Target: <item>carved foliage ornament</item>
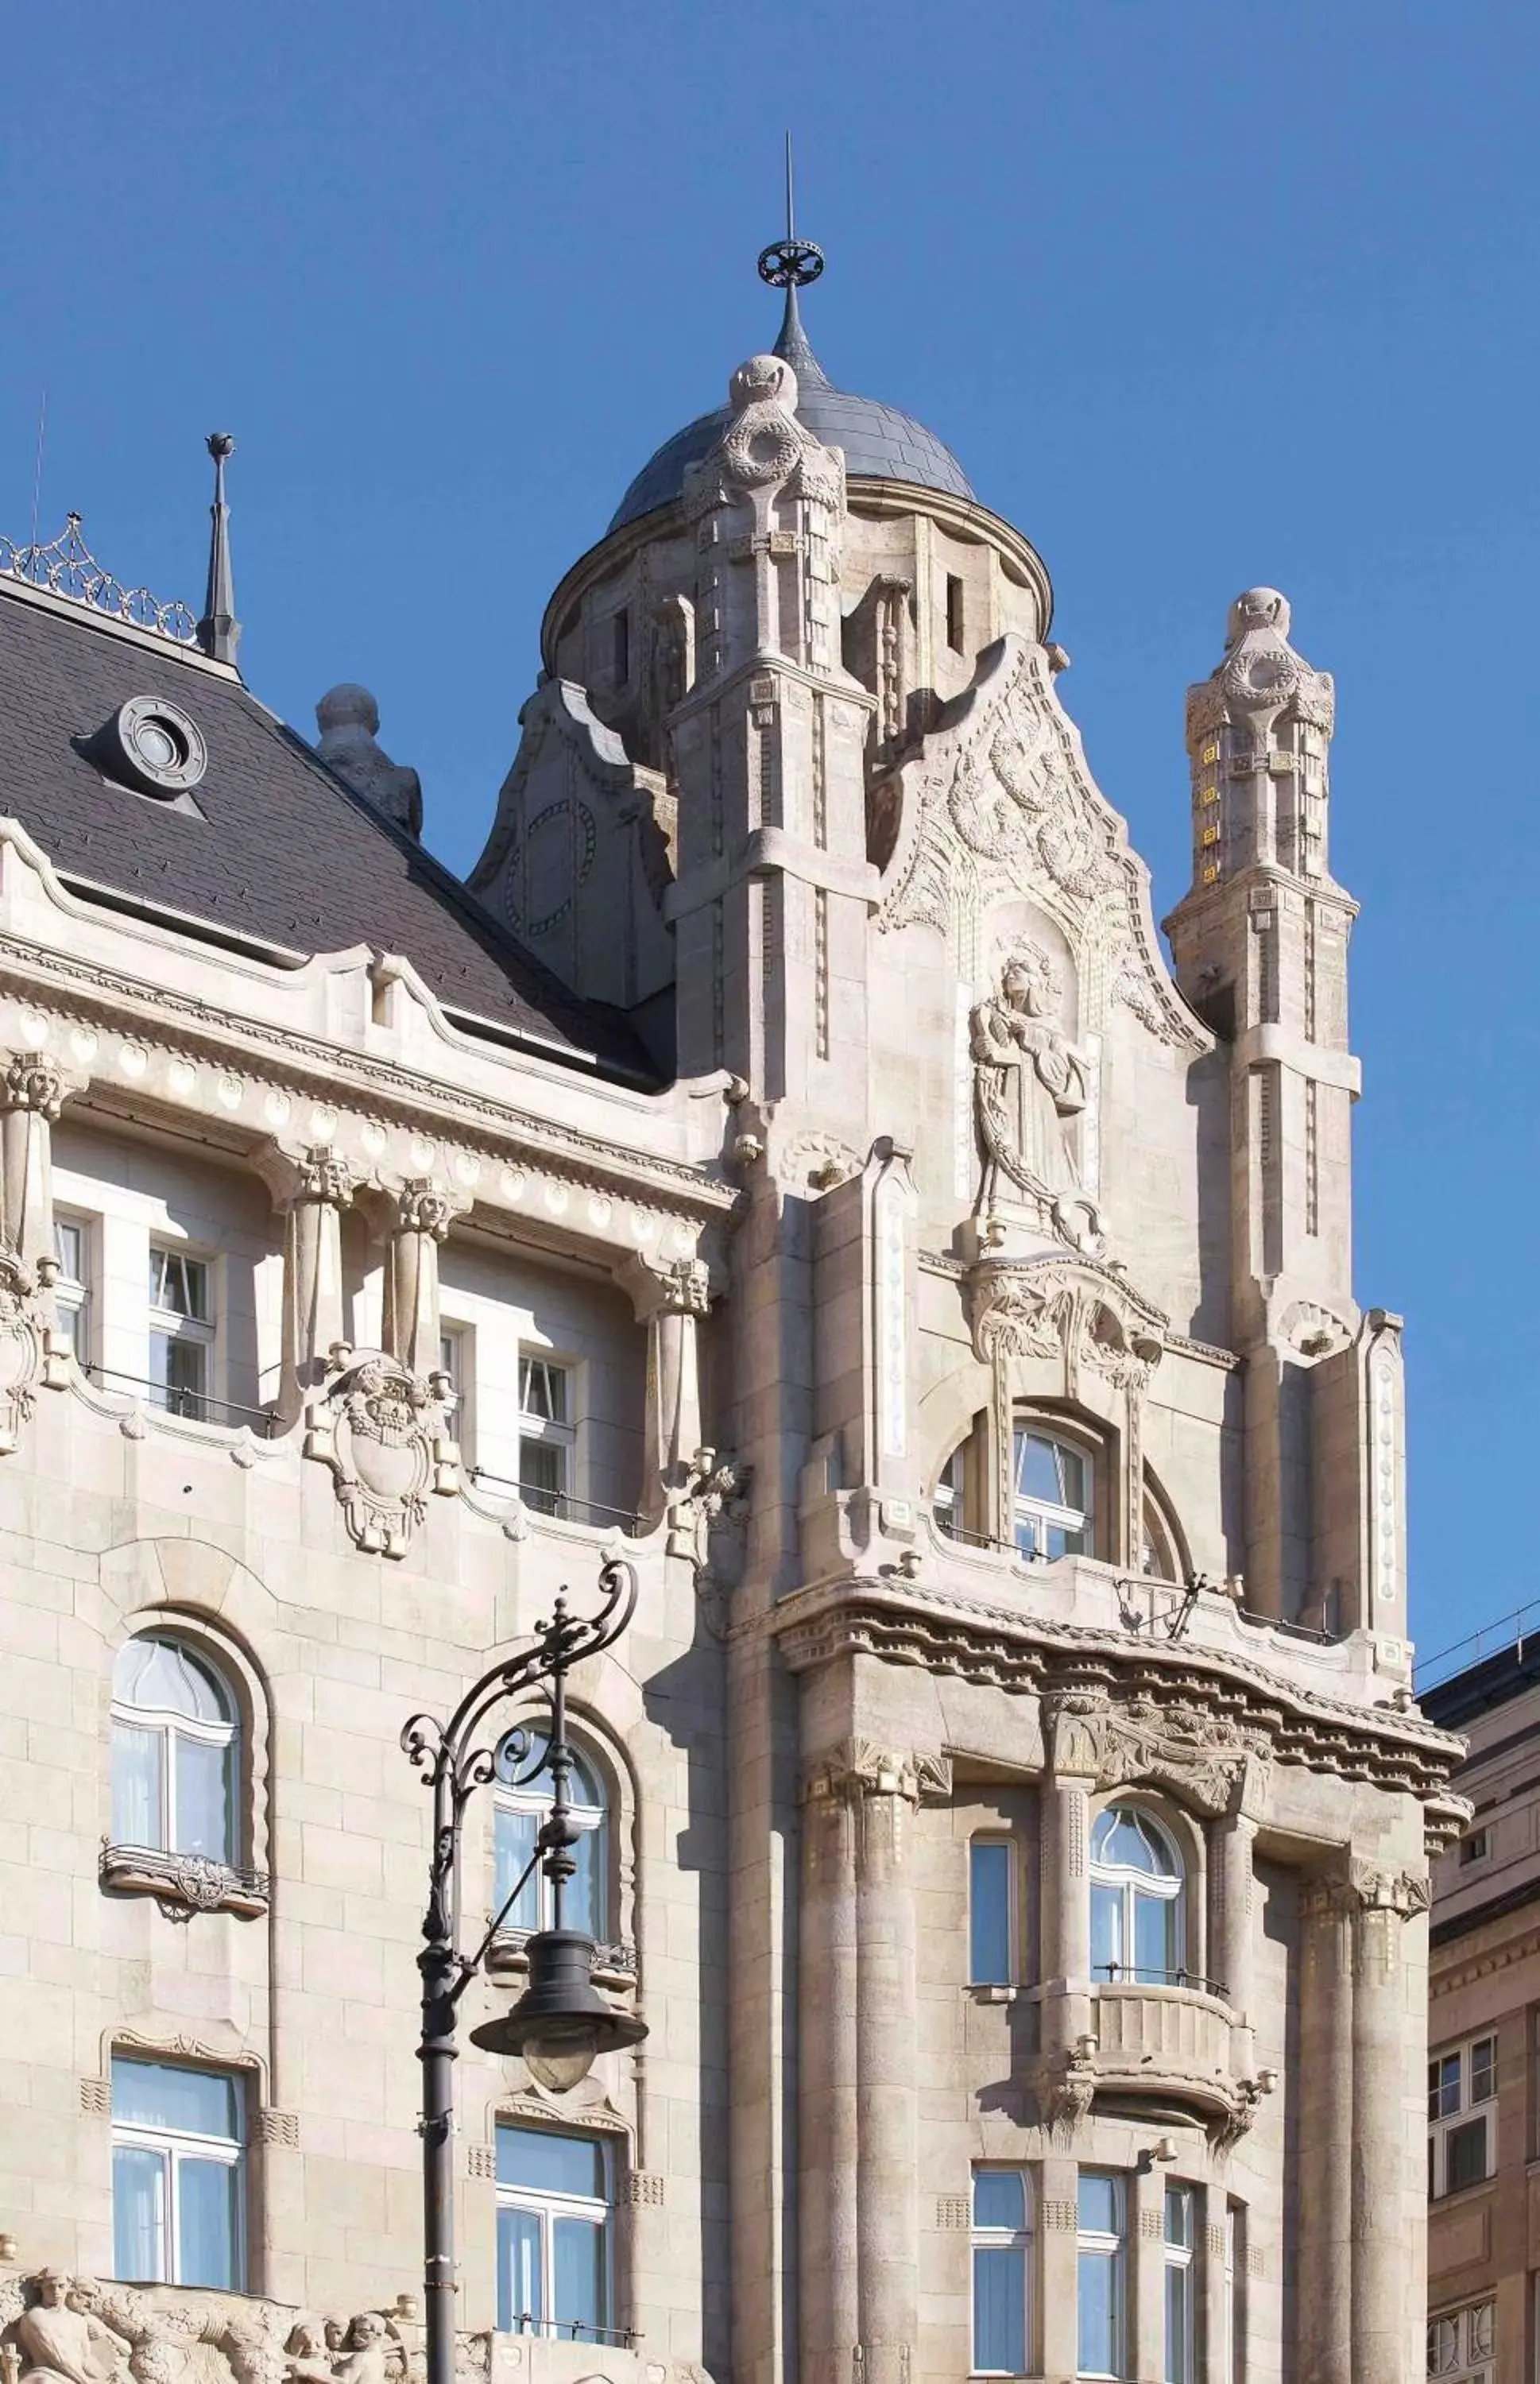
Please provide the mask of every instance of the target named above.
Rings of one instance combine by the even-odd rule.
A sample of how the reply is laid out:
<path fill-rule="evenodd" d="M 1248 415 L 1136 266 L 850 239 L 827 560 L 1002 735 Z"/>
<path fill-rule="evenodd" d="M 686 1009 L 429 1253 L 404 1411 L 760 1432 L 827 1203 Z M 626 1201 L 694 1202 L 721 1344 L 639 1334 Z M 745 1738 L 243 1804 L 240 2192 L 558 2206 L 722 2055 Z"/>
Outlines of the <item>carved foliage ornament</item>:
<path fill-rule="evenodd" d="M 50 1363 L 50 1322 L 33 1273 L 12 1250 L 0 1244 L 0 1455 L 15 1450 L 20 1427 L 33 1413 L 36 1389 L 41 1382 L 56 1387 L 56 1366 Z M 52 1277 L 52 1262 L 44 1262 L 43 1272 Z"/>
<path fill-rule="evenodd" d="M 1127 848 L 1123 823 L 1091 779 L 1074 730 L 1053 692 L 1047 651 L 1011 634 L 985 652 L 974 686 L 950 708 L 950 719 L 926 739 L 924 752 L 898 773 L 901 825 L 877 920 L 884 930 L 923 921 L 947 935 L 967 976 L 977 967 L 967 942 L 992 903 L 1012 898 L 1032 898 L 1065 929 L 1091 999 L 1082 1011 L 1082 1027 L 1099 1028 L 1109 998 L 1128 1007 L 1159 1040 L 1179 1049 L 1202 1049 L 1208 1039 L 1180 1000 L 1160 957 L 1149 912 L 1147 872 Z"/>
<path fill-rule="evenodd" d="M 1074 1397 L 1082 1369 L 1087 1368 L 1127 1392 L 1142 1392 L 1162 1355 L 1167 1319 L 1114 1278 L 1087 1264 L 1057 1260 L 1020 1262 L 984 1260 L 969 1276 L 969 1305 L 975 1353 L 981 1361 L 998 1366 L 1013 1357 L 1062 1360 L 1064 1395 Z"/>
<path fill-rule="evenodd" d="M 804 1793 L 811 1803 L 842 1796 L 897 1795 L 913 1806 L 930 1798 L 944 1799 L 951 1794 L 951 1763 L 946 1757 L 923 1751 L 899 1750 L 859 1738 L 847 1741 L 809 1766 Z"/>
<path fill-rule="evenodd" d="M 452 1434 L 448 1405 L 437 1390 L 383 1354 L 371 1354 L 353 1362 L 325 1385 L 308 1406 L 305 1454 L 329 1466 L 349 1532 L 360 1549 L 397 1558 L 405 1556 L 414 1527 L 424 1521 L 428 1495 L 453 1495 L 459 1485 L 459 1452 Z"/>
<path fill-rule="evenodd" d="M 1070 1691 L 1052 1695 L 1044 1704 L 1054 1772 L 1111 1787 L 1146 1782 L 1171 1787 L 1186 1803 L 1211 1817 L 1229 1811 L 1251 1765 L 1267 1758 L 1271 1741 L 1263 1728 L 1239 1725 L 1200 1706 L 1138 1697 L 1121 1704 L 1093 1691 Z"/>

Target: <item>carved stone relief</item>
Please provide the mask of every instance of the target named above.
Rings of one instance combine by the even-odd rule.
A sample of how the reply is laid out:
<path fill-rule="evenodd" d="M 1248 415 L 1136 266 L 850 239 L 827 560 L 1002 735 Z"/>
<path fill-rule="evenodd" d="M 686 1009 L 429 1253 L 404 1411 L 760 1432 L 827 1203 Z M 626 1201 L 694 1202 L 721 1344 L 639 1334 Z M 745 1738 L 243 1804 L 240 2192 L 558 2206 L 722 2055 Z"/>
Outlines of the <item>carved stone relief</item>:
<path fill-rule="evenodd" d="M 969 1028 L 977 1125 L 983 1162 L 975 1211 L 986 1244 L 1000 1237 L 1005 1215 L 1014 1211 L 1032 1227 L 1081 1249 L 1093 1250 L 1100 1242 L 1100 1215 L 1083 1185 L 1079 1123 L 1094 1096 L 1094 1064 L 1071 1040 L 1062 1025 L 1065 994 L 1061 969 L 1041 945 L 1024 937 L 1002 955 L 996 990 L 972 1010 Z"/>
<path fill-rule="evenodd" d="M 983 1259 L 970 1272 L 967 1283 L 974 1352 L 981 1361 L 997 1365 L 1019 1356 L 1062 1361 L 1062 1395 L 1077 1397 L 1082 1369 L 1087 1368 L 1124 1390 L 1143 1390 L 1161 1360 L 1168 1332 L 1166 1316 L 1114 1275 L 1087 1263 L 1049 1258 L 1027 1262 Z"/>
<path fill-rule="evenodd" d="M 414 1528 L 425 1520 L 428 1495 L 452 1495 L 460 1487 L 460 1460 L 445 1400 L 435 1384 L 442 1378 L 421 1379 L 381 1352 L 355 1359 L 307 1404 L 304 1454 L 329 1466 L 350 1534 L 362 1550 L 398 1558 L 405 1556 Z"/>
<path fill-rule="evenodd" d="M 1269 1734 L 1258 1726 L 1238 1724 L 1198 1705 L 1143 1697 L 1116 1702 L 1098 1691 L 1062 1691 L 1045 1699 L 1044 1713 L 1053 1772 L 1087 1780 L 1103 1788 L 1143 1783 L 1168 1786 L 1194 1809 L 1212 1817 L 1230 1810 L 1244 1789 L 1256 1783 L 1250 1766 L 1268 1757 Z"/>
<path fill-rule="evenodd" d="M 1179 1049 L 1202 1050 L 1208 1039 L 1175 991 L 1160 955 L 1149 910 L 1147 872 L 1127 848 L 1124 826 L 1091 779 L 1074 728 L 1057 702 L 1048 651 L 1010 634 L 982 655 L 976 680 L 925 740 L 924 751 L 897 774 L 900 819 L 877 923 L 885 930 L 924 921 L 946 936 L 959 976 L 976 985 L 985 975 L 983 943 L 989 909 L 1009 898 L 1029 897 L 1063 928 L 1076 957 L 1081 996 L 1077 1010 L 1082 1035 L 1101 1029 L 1113 1001 L 1127 1007 L 1158 1040 Z"/>

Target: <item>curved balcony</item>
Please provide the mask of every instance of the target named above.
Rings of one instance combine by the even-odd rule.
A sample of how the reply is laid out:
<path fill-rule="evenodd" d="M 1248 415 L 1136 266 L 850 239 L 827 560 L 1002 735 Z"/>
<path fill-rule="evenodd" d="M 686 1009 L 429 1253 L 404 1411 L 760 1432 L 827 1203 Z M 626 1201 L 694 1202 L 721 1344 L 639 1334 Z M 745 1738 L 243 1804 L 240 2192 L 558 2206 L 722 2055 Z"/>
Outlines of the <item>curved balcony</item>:
<path fill-rule="evenodd" d="M 1196 2118 L 1208 2129 L 1226 2131 L 1247 2123 L 1256 2095 L 1252 2082 L 1236 2079 L 1232 2067 L 1233 2013 L 1213 1982 L 1184 1976 L 1168 1983 L 1155 1983 L 1146 1975 L 1136 1979 L 1111 1979 L 1096 1983 L 1091 1999 L 1091 2038 L 1081 2055 L 1099 2109 L 1137 2105 L 1140 2116 L 1153 2121 L 1163 2108 L 1179 2117 Z"/>

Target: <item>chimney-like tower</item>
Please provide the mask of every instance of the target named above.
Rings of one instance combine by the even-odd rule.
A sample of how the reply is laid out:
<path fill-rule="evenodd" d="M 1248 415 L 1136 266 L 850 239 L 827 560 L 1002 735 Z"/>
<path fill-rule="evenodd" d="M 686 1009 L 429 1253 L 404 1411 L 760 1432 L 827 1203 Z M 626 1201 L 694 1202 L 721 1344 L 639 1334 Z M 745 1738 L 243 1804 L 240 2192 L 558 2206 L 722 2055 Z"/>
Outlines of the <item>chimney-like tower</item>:
<path fill-rule="evenodd" d="M 1332 1627 L 1404 1635 L 1401 1385 L 1398 1325 L 1378 1310 L 1362 1321 L 1351 1295 L 1350 1119 L 1360 1071 L 1348 1046 L 1347 950 L 1357 906 L 1329 868 L 1329 751 L 1335 712 L 1333 679 L 1309 664 L 1290 644 L 1290 606 L 1275 590 L 1254 588 L 1231 606 L 1224 658 L 1211 677 L 1189 689 L 1186 716 L 1192 786 L 1194 885 L 1167 923 L 1181 989 L 1229 1047 L 1232 1082 L 1232 1340 L 1246 1360 L 1247 1603 L 1254 1608 Z"/>

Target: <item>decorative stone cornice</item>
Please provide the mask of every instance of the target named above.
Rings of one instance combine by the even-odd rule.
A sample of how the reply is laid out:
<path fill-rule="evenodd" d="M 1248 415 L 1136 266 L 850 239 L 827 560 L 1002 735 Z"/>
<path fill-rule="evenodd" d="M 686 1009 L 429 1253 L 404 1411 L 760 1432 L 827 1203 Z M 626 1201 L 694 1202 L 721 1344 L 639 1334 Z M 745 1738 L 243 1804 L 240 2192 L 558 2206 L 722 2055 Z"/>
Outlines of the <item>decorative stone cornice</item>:
<path fill-rule="evenodd" d="M 813 1804 L 843 1797 L 856 1799 L 873 1795 L 895 1795 L 914 1806 L 928 1799 L 945 1800 L 951 1794 L 951 1764 L 940 1754 L 887 1747 L 861 1738 L 852 1738 L 813 1760 L 807 1769 L 803 1785 L 804 1801 Z"/>
<path fill-rule="evenodd" d="M 1240 1767 L 1265 1753 L 1274 1762 L 1369 1782 L 1437 1804 L 1448 1778 L 1463 1758 L 1463 1742 L 1413 1715 L 1358 1706 L 1298 1685 L 1248 1656 L 1192 1642 L 1156 1643 L 964 1597 L 896 1574 L 842 1580 L 795 1593 L 745 1629 L 770 1628 L 794 1672 L 857 1654 L 1009 1689 L 1015 1695 L 1104 1695 L 1116 1707 L 1117 1762 L 1174 1762 L 1177 1750 L 1191 1744 L 1190 1778 L 1202 1789 L 1213 1755 L 1200 1752 L 1192 1735 L 1196 1714 L 1215 1737 L 1223 1724 L 1235 1732 L 1222 1763 Z"/>

